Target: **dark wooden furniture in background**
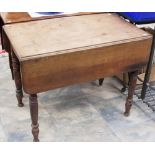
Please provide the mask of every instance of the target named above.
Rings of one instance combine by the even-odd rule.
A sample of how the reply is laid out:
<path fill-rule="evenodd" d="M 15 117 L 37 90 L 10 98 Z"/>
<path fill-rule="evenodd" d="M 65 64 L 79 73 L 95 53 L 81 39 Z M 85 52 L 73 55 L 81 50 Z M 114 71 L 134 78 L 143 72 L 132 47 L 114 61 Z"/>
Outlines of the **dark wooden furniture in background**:
<path fill-rule="evenodd" d="M 17 92 L 20 97 L 17 104 L 22 104 L 22 85 L 24 91 L 29 94 L 30 108 L 32 123 L 32 132 L 34 137 L 34 141 L 39 141 L 38 134 L 39 134 L 38 115 L 38 108 L 37 93 L 39 93 L 53 89 L 62 87 L 74 84 L 86 82 L 108 76 L 117 75 L 115 74 L 129 72 L 130 79 L 128 95 L 125 106 L 125 116 L 129 115 L 133 100 L 133 95 L 136 83 L 137 75 L 137 70 L 146 65 L 148 60 L 152 41 L 152 36 L 146 32 L 125 21 L 116 15 L 110 14 L 97 14 L 78 16 L 67 17 L 52 19 L 35 21 L 8 25 L 4 26 L 5 37 L 7 44 L 10 44 L 10 52 L 12 56 L 13 62 L 14 75 L 16 83 Z"/>
<path fill-rule="evenodd" d="M 16 23 L 25 22 L 39 20 L 49 19 L 56 18 L 66 17 L 73 16 L 85 15 L 94 14 L 99 14 L 102 12 L 80 12 L 78 13 L 64 14 L 49 16 L 51 15 L 47 16 L 37 17 L 31 17 L 28 12 L 1 12 L 0 14 L 4 24 L 9 24 Z"/>

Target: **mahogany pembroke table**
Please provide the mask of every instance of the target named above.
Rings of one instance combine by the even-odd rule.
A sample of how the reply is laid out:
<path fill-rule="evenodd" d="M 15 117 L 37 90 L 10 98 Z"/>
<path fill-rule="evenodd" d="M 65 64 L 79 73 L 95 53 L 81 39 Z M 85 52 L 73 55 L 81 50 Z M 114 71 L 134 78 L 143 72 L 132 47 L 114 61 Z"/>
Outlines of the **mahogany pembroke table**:
<path fill-rule="evenodd" d="M 29 94 L 30 111 L 32 122 L 32 133 L 35 141 L 39 141 L 38 134 L 39 134 L 38 115 L 38 106 L 37 93 L 39 93 L 53 89 L 75 84 L 87 82 L 93 80 L 99 79 L 103 77 L 112 76 L 121 73 L 128 72 L 130 79 L 128 95 L 126 102 L 124 115 L 127 116 L 129 115 L 133 100 L 133 96 L 137 78 L 138 70 L 142 67 L 147 64 L 150 52 L 152 40 L 152 35 L 142 30 L 120 18 L 119 16 L 107 13 L 103 14 L 96 14 L 77 16 L 66 17 L 51 19 L 34 21 L 23 23 L 18 23 L 3 26 L 6 44 L 10 48 L 7 48 L 11 54 L 13 66 L 13 71 L 16 87 L 18 104 L 22 106 L 23 104 L 22 100 L 23 96 L 22 90 Z"/>

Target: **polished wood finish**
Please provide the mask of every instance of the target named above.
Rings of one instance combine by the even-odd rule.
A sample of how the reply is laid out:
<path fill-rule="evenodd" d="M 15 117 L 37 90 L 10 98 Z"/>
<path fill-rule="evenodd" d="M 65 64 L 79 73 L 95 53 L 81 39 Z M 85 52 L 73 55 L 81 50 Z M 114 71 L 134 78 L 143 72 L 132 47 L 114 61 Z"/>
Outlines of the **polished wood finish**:
<path fill-rule="evenodd" d="M 138 73 L 138 70 L 134 71 L 129 73 L 129 86 L 128 95 L 125 106 L 125 110 L 124 114 L 125 116 L 129 116 L 131 107 L 133 102 L 133 98 L 134 92 L 136 85 Z"/>
<path fill-rule="evenodd" d="M 24 105 L 22 101 L 23 96 L 22 87 L 21 77 L 20 70 L 20 63 L 13 51 L 11 53 L 12 57 L 12 61 L 13 71 L 15 81 L 16 89 L 16 96 L 18 101 L 18 105 L 19 107 L 23 107 Z"/>
<path fill-rule="evenodd" d="M 108 14 L 96 14 L 94 15 L 88 15 L 69 17 L 64 17 L 60 19 L 51 19 L 40 21 L 36 21 L 25 23 L 21 23 L 4 26 L 4 30 L 13 50 L 20 61 L 20 65 L 23 88 L 26 93 L 30 94 L 30 107 L 32 122 L 32 131 L 34 137 L 34 141 L 38 141 L 38 135 L 39 131 L 38 122 L 38 110 L 37 93 L 74 84 L 86 82 L 108 76 L 117 75 L 118 73 L 129 72 L 130 74 L 129 92 L 126 104 L 125 115 L 129 115 L 137 76 L 137 70 L 147 64 L 152 40 L 152 35 L 136 27 L 125 21 L 116 15 Z"/>
<path fill-rule="evenodd" d="M 2 19 L 5 24 L 10 24 L 11 23 L 12 24 L 13 23 L 25 21 L 31 21 L 32 19 L 27 12 L 1 12 L 0 14 Z"/>
<path fill-rule="evenodd" d="M 32 123 L 31 127 L 32 125 L 32 132 L 34 139 L 34 140 L 32 141 L 37 142 L 39 141 L 38 134 L 39 136 L 39 131 L 38 116 L 38 104 L 37 95 L 35 94 L 31 94 L 30 93 L 29 98 L 30 111 Z"/>

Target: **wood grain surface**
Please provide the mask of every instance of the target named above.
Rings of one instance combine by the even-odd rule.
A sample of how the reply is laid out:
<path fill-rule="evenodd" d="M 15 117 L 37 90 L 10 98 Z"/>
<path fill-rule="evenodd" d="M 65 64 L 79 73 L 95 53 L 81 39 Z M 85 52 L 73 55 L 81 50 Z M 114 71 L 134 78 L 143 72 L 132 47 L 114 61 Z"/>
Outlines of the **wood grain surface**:
<path fill-rule="evenodd" d="M 10 25 L 4 26 L 5 31 L 10 39 L 12 45 L 19 59 L 20 60 L 31 59 L 34 57 L 40 57 L 48 55 L 55 55 L 64 53 L 73 52 L 85 49 L 90 49 L 98 47 L 108 46 L 111 44 L 118 44 L 133 41 L 138 39 L 149 38 L 152 36 L 144 31 L 137 28 L 133 25 L 125 21 L 116 15 L 108 14 L 95 14 L 93 15 L 88 15 L 51 19 L 40 21 L 36 21 L 25 23 L 21 23 Z"/>
<path fill-rule="evenodd" d="M 22 23 L 4 26 L 4 29 L 9 39 L 14 51 L 18 57 L 21 65 L 21 73 L 23 86 L 25 93 L 34 94 L 52 89 L 74 84 L 86 82 L 109 76 L 115 75 L 119 73 L 127 72 L 136 70 L 147 64 L 152 41 L 152 35 L 125 21 L 116 15 L 110 14 L 98 14 L 67 17 Z"/>
<path fill-rule="evenodd" d="M 127 72 L 134 70 L 139 69 L 147 63 L 149 55 L 151 43 L 151 39 L 152 38 L 148 39 L 126 43 L 93 49 L 86 50 L 82 51 L 61 54 L 48 57 L 45 57 L 22 61 L 21 66 L 21 70 L 23 85 L 25 92 L 30 93 L 36 93 L 66 86 L 73 84 L 76 84 L 90 81 L 98 79 L 103 77 L 117 75 L 115 74 Z"/>

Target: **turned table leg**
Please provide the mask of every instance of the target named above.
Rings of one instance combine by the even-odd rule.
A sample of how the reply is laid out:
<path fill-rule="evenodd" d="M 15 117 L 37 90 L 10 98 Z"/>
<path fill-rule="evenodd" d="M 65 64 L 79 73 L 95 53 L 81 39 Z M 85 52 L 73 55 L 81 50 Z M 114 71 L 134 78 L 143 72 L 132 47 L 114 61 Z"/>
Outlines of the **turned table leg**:
<path fill-rule="evenodd" d="M 5 49 L 7 53 L 8 51 L 9 60 L 9 64 L 11 72 L 12 78 L 14 81 L 13 68 L 11 54 L 11 47 L 9 41 L 6 36 L 2 28 L 1 33 L 1 40 L 2 48 L 4 51 Z"/>
<path fill-rule="evenodd" d="M 100 78 L 99 81 L 99 86 L 102 86 L 104 79 L 105 78 Z"/>
<path fill-rule="evenodd" d="M 11 69 L 12 80 L 14 80 L 13 67 L 12 61 L 11 54 L 12 53 L 8 52 L 9 57 L 9 61 L 10 71 Z"/>
<path fill-rule="evenodd" d="M 16 96 L 18 101 L 18 105 L 19 107 L 23 107 L 24 105 L 22 101 L 23 96 L 22 87 L 21 77 L 20 70 L 20 63 L 18 59 L 12 50 L 11 54 L 12 58 L 12 62 L 13 70 L 14 77 L 16 88 Z"/>
<path fill-rule="evenodd" d="M 34 142 L 38 142 L 39 141 L 38 134 L 39 136 L 39 131 L 38 116 L 38 106 L 37 95 L 35 94 L 31 94 L 29 97 L 30 111 L 32 123 L 32 132 L 34 139 L 33 140 Z"/>
<path fill-rule="evenodd" d="M 129 84 L 128 95 L 125 106 L 125 110 L 124 114 L 125 116 L 129 116 L 131 107 L 133 102 L 133 97 L 136 85 L 138 73 L 138 71 L 132 71 L 134 72 L 130 72 L 129 75 Z"/>

